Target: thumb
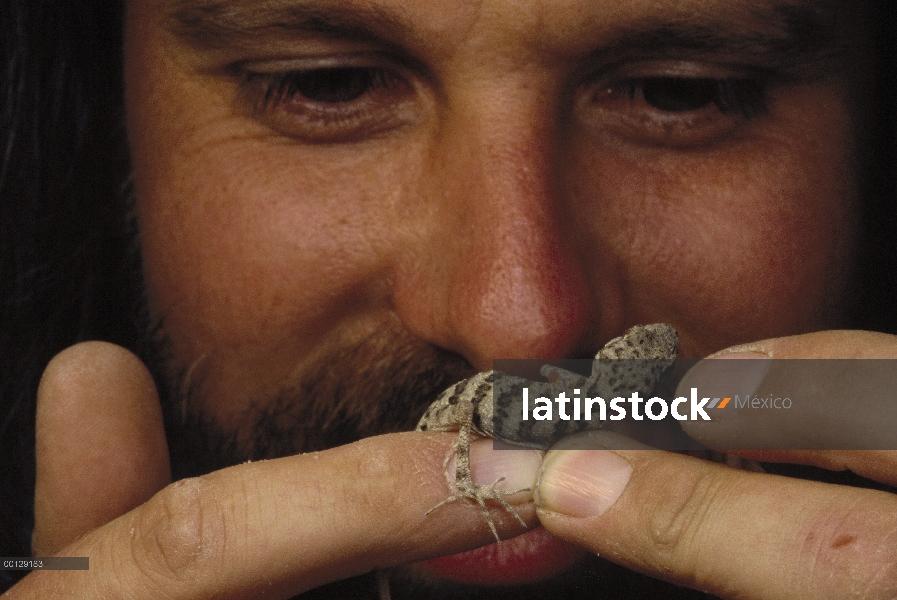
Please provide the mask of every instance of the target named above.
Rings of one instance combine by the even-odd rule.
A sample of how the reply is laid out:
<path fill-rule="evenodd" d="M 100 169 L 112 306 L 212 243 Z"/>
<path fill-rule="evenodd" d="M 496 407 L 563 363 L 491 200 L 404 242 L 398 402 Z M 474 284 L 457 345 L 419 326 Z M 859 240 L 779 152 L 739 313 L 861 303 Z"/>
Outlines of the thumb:
<path fill-rule="evenodd" d="M 895 598 L 895 570 L 897 563 L 897 496 L 884 492 L 744 471 L 686 456 L 655 450 L 593 450 L 598 443 L 607 448 L 633 448 L 634 442 L 607 432 L 590 432 L 562 440 L 563 449 L 551 449 L 544 459 L 534 495 L 540 523 L 552 534 L 637 571 L 725 598 L 765 600 L 810 600 L 854 598 Z"/>
<path fill-rule="evenodd" d="M 66 349 L 55 357 L 44 371 L 37 394 L 36 437 L 35 526 L 32 539 L 32 553 L 37 556 L 53 554 L 84 534 L 141 504 L 170 482 L 171 476 L 161 410 L 155 386 L 149 372 L 137 357 L 123 348 L 105 342 L 86 342 Z"/>

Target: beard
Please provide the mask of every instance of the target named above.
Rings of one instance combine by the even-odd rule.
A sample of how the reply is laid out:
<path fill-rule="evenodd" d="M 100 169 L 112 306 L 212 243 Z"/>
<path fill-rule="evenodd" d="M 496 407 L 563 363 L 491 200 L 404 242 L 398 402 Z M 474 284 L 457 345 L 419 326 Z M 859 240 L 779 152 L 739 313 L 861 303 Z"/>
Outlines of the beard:
<path fill-rule="evenodd" d="M 300 374 L 273 396 L 249 399 L 241 417 L 239 430 L 224 430 L 204 407 L 201 380 L 188 376 L 189 370 L 175 361 L 168 350 L 170 346 L 162 324 L 156 324 L 149 337 L 151 370 L 159 386 L 174 476 L 180 478 L 199 475 L 250 460 L 254 461 L 328 449 L 380 434 L 412 430 L 431 402 L 449 386 L 475 373 L 474 367 L 458 355 L 425 343 L 394 326 L 385 326 L 353 344 L 334 348 L 303 368 Z"/>
<path fill-rule="evenodd" d="M 250 460 L 254 461 L 328 449 L 379 434 L 412 430 L 431 402 L 446 388 L 476 372 L 465 358 L 415 338 L 395 320 L 350 345 L 336 347 L 303 369 L 302 374 L 272 397 L 252 399 L 247 405 L 240 430 L 228 430 L 220 426 L 213 415 L 203 409 L 202 380 L 190 375 L 189 367 L 174 360 L 162 321 L 146 330 L 144 357 L 157 382 L 166 428 L 174 479 L 201 475 Z M 501 600 L 611 597 L 616 598 L 705 598 L 709 596 L 643 576 L 590 555 L 577 566 L 547 581 L 519 586 L 485 587 L 430 580 L 408 566 L 391 569 L 386 573 L 392 599 L 429 598 L 437 600 Z M 338 598 L 379 599 L 379 580 L 373 573 L 331 583 L 296 597 L 304 600 Z"/>

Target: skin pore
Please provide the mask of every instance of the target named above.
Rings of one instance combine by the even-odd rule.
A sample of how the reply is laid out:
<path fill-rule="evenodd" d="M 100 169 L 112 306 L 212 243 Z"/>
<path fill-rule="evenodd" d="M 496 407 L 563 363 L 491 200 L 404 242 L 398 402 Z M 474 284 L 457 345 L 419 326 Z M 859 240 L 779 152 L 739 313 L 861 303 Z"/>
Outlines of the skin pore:
<path fill-rule="evenodd" d="M 467 1 L 130 0 L 125 34 L 126 102 L 147 300 L 163 343 L 170 412 L 186 414 L 184 431 L 221 440 L 217 447 L 233 447 L 225 463 L 319 449 L 379 433 L 410 428 L 439 391 L 471 372 L 490 369 L 493 358 L 588 357 L 609 339 L 636 323 L 669 322 L 680 331 L 683 357 L 700 357 L 734 344 L 831 328 L 842 324 L 856 236 L 857 193 L 855 87 L 846 37 L 854 33 L 835 3 L 698 0 L 687 2 Z"/>

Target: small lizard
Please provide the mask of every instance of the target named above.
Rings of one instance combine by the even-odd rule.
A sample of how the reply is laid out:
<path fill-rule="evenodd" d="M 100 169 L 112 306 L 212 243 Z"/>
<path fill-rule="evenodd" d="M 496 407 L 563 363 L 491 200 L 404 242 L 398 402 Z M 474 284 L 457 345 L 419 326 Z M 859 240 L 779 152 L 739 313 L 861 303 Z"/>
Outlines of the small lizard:
<path fill-rule="evenodd" d="M 491 371 L 479 373 L 448 388 L 430 406 L 416 427 L 420 431 L 459 431 L 455 479 L 456 493 L 427 511 L 427 515 L 447 504 L 467 498 L 479 504 L 491 531 L 500 545 L 501 541 L 485 502 L 490 499 L 498 502 L 526 528 L 525 521 L 502 497 L 530 490 L 525 488 L 510 492 L 494 489 L 504 476 L 487 485 L 473 483 L 470 469 L 470 432 L 486 437 L 492 437 L 514 445 L 545 449 L 561 438 L 581 430 L 602 428 L 603 421 L 521 421 L 521 398 L 518 392 L 522 383 L 533 389 L 533 397 L 541 396 L 552 397 L 562 390 L 577 388 L 585 395 L 609 398 L 635 392 L 646 395 L 652 391 L 662 374 L 675 358 L 678 351 L 678 333 L 666 323 L 632 327 L 625 334 L 610 341 L 596 355 L 591 375 L 587 377 L 548 365 L 542 366 L 541 373 L 549 382 L 530 382 L 524 379 Z"/>

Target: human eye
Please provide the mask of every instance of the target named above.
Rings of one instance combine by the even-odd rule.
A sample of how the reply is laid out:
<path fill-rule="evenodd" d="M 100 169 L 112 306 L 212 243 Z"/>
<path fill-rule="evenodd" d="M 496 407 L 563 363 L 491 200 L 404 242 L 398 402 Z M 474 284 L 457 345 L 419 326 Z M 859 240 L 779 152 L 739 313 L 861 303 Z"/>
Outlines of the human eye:
<path fill-rule="evenodd" d="M 242 95 L 253 116 L 277 132 L 309 143 L 335 143 L 359 141 L 377 136 L 413 121 L 415 94 L 414 88 L 399 70 L 373 62 L 346 61 L 341 63 L 297 64 L 272 62 L 242 67 Z"/>
<path fill-rule="evenodd" d="M 580 108 L 584 119 L 590 126 L 597 127 L 638 144 L 674 147 L 699 147 L 726 139 L 748 123 L 766 114 L 768 110 L 768 83 L 760 76 L 722 70 L 691 67 L 687 69 L 671 69 L 667 72 L 651 72 L 656 69 L 635 69 L 631 73 L 625 71 L 601 78 L 587 86 Z"/>

